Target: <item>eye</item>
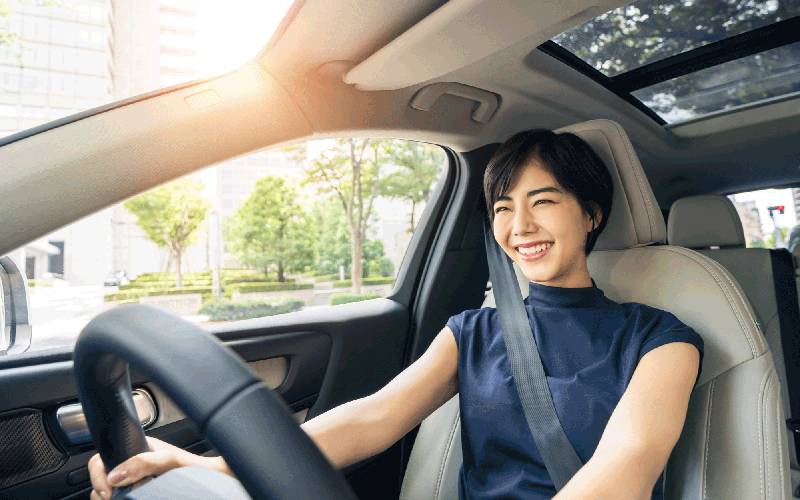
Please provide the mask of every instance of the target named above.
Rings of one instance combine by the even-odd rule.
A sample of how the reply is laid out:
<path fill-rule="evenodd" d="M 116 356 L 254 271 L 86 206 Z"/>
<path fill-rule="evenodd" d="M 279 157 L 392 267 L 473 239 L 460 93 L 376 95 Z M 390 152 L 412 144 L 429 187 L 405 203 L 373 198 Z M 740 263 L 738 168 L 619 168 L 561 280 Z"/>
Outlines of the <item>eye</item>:
<path fill-rule="evenodd" d="M 547 202 L 552 203 L 552 201 L 550 200 L 544 199 L 540 199 L 542 200 L 537 200 L 534 204 L 534 206 L 541 202 Z"/>
<path fill-rule="evenodd" d="M 507 209 L 507 207 L 500 206 L 500 207 L 495 208 L 495 214 L 496 214 L 501 211 L 505 209 L 506 211 Z"/>

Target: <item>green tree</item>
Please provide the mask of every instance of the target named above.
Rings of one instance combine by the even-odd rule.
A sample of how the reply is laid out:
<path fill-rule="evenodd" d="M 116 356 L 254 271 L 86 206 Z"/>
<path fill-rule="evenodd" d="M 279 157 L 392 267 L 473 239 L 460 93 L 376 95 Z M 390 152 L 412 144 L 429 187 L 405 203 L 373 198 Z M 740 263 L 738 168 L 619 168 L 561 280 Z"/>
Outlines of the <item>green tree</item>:
<path fill-rule="evenodd" d="M 770 236 L 764 239 L 764 247 L 769 249 L 775 248 L 775 237 L 774 232 L 770 232 Z M 788 243 L 787 239 L 788 239 L 789 228 L 778 228 L 781 234 L 781 237 L 784 243 Z"/>
<path fill-rule="evenodd" d="M 313 263 L 313 237 L 309 219 L 301 203 L 297 191 L 282 178 L 273 176 L 266 176 L 258 179 L 253 191 L 226 223 L 226 240 L 231 251 L 242 264 L 263 269 L 266 275 L 271 266 L 276 266 L 279 283 L 285 281 L 285 271 L 302 271 Z"/>
<path fill-rule="evenodd" d="M 191 178 L 183 178 L 137 196 L 124 202 L 124 207 L 138 218 L 137 223 L 154 243 L 160 247 L 166 247 L 170 254 L 170 262 L 175 261 L 177 265 L 176 287 L 182 287 L 182 271 L 181 267 L 183 252 L 196 240 L 197 230 L 205 219 L 211 204 L 200 196 L 203 186 L 201 181 Z"/>
<path fill-rule="evenodd" d="M 351 250 L 352 246 L 351 237 L 345 213 L 341 205 L 334 197 L 316 200 L 311 209 L 311 214 L 314 230 L 315 268 L 323 274 L 335 274 L 339 272 L 339 267 L 343 266 L 346 271 L 346 278 L 352 276 L 351 270 L 352 260 Z M 382 259 L 385 253 L 382 241 L 373 239 L 374 235 L 369 232 L 362 246 L 362 260 L 365 265 L 362 270 L 362 276 L 366 277 L 369 266 L 372 261 L 378 261 Z M 370 225 L 374 222 L 374 217 Z"/>
<path fill-rule="evenodd" d="M 370 139 L 350 139 L 335 139 L 334 146 L 307 163 L 305 185 L 314 183 L 322 194 L 331 193 L 341 204 L 344 210 L 351 237 L 351 271 L 354 293 L 361 293 L 362 275 L 362 260 L 363 246 L 366 241 L 370 218 L 373 214 L 373 204 L 380 191 L 381 170 L 391 155 L 390 141 Z M 296 159 L 304 158 L 304 148 L 295 148 L 294 153 Z"/>
<path fill-rule="evenodd" d="M 445 157 L 441 148 L 427 144 L 412 141 L 392 140 L 388 146 L 391 157 L 391 162 L 399 169 L 387 175 L 382 183 L 380 191 L 381 196 L 403 200 L 410 202 L 411 208 L 408 233 L 413 233 L 415 226 L 415 211 L 417 204 L 427 201 L 441 172 Z"/>

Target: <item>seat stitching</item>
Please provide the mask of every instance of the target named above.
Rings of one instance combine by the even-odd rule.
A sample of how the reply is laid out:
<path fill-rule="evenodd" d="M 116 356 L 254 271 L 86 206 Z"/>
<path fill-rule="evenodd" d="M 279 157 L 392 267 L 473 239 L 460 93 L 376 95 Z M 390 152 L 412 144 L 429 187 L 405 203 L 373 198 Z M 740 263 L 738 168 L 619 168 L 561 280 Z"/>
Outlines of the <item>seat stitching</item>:
<path fill-rule="evenodd" d="M 743 296 L 736 287 L 731 279 L 721 272 L 720 274 L 726 279 L 743 304 L 747 304 L 750 303 L 749 299 Z M 716 266 L 718 270 L 728 272 L 724 267 L 715 260 L 710 258 L 706 257 L 710 263 L 714 266 Z M 762 348 L 766 350 L 768 346 L 767 345 L 765 340 L 764 335 L 756 335 Z M 745 306 L 744 310 L 748 315 L 753 324 L 756 320 L 755 316 L 751 315 Z"/>
<path fill-rule="evenodd" d="M 439 499 L 439 494 L 441 490 L 443 472 L 453 444 L 453 437 L 460 418 L 460 407 L 456 412 L 456 416 L 449 434 L 444 453 L 438 477 L 434 499 L 437 500 Z"/>
<path fill-rule="evenodd" d="M 703 475 L 703 499 L 707 498 L 707 485 L 708 481 L 707 472 L 707 466 L 710 444 L 711 423 L 711 419 L 713 400 L 713 395 L 716 379 L 711 381 L 709 397 L 709 406 L 707 420 L 707 424 L 704 462 Z"/>
<path fill-rule="evenodd" d="M 762 413 L 765 405 L 764 398 L 769 380 L 770 369 L 765 372 L 760 385 L 758 408 L 757 429 L 759 442 L 758 445 L 760 466 L 759 471 L 761 491 L 761 498 L 764 498 L 764 476 L 768 473 L 767 466 L 764 460 L 763 456 L 765 452 L 764 447 L 764 441 L 762 438 L 762 429 L 763 425 L 762 420 Z M 766 436 L 766 431 L 763 432 Z M 772 368 L 774 369 L 774 364 Z"/>
<path fill-rule="evenodd" d="M 708 261 L 708 262 L 720 272 L 720 276 L 727 280 L 730 286 L 739 298 L 741 303 L 747 305 L 750 299 L 744 298 L 735 285 L 733 280 L 726 275 L 727 271 L 723 266 L 713 259 L 704 256 Z M 755 324 L 756 319 L 746 307 L 740 309 L 737 306 L 737 311 L 743 310 L 749 316 L 750 324 Z M 759 339 L 759 344 L 765 351 L 767 347 L 763 334 L 754 336 Z M 748 328 L 744 328 L 746 334 L 750 337 Z"/>
<path fill-rule="evenodd" d="M 769 429 L 767 429 L 767 419 L 769 412 L 769 402 L 767 401 L 769 398 L 769 389 L 772 384 L 772 377 L 767 378 L 767 384 L 764 388 L 764 406 L 762 409 L 764 412 L 764 469 L 767 474 L 766 488 L 767 492 L 767 499 L 773 498 L 769 495 L 770 482 L 769 477 L 772 467 L 770 467 L 771 463 L 769 460 L 769 450 L 771 447 L 769 441 Z M 767 369 L 767 373 L 771 372 Z"/>
<path fill-rule="evenodd" d="M 657 250 L 663 250 L 681 254 L 690 258 L 705 268 L 720 286 L 739 323 L 741 328 L 747 339 L 750 346 L 754 358 L 759 356 L 752 337 L 748 329 L 745 325 L 742 317 L 740 309 L 731 298 L 727 289 L 720 280 L 720 276 L 725 278 L 724 274 L 718 273 L 708 267 L 706 262 L 697 258 L 694 252 L 685 251 L 681 248 L 667 245 L 665 246 L 647 247 Z M 708 258 L 708 261 L 713 262 L 713 259 Z M 741 301 L 741 295 L 739 297 Z"/>

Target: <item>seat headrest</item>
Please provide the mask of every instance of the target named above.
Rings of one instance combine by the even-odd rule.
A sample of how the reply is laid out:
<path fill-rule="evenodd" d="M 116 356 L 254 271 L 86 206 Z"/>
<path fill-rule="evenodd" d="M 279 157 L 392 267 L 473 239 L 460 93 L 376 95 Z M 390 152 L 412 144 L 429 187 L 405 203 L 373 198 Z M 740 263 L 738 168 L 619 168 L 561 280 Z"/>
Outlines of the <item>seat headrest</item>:
<path fill-rule="evenodd" d="M 629 139 L 620 125 L 613 121 L 601 119 L 589 121 L 555 130 L 556 133 L 565 132 L 574 133 L 589 143 L 609 168 L 614 184 L 614 196 L 610 215 L 606 226 L 595 244 L 594 250 L 605 250 L 630 248 L 666 242 L 666 227 L 662 213 Z"/>
<path fill-rule="evenodd" d="M 727 197 L 720 195 L 701 195 L 682 198 L 673 203 L 669 213 L 668 232 L 668 241 L 670 245 L 692 248 L 706 248 L 712 246 L 735 248 L 746 248 L 746 241 L 741 220 L 733 204 Z"/>

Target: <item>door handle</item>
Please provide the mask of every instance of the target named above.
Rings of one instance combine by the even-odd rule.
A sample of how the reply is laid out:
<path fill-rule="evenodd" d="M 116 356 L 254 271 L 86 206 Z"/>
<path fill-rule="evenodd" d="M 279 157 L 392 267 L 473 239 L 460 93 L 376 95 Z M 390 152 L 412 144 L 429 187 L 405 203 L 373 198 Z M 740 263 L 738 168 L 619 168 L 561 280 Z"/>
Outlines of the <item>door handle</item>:
<path fill-rule="evenodd" d="M 56 413 L 56 418 L 67 439 L 71 445 L 78 445 L 90 443 L 92 440 L 81 404 L 77 403 L 63 406 L 58 409 Z M 132 391 L 134 404 L 143 427 L 145 428 L 155 422 L 157 418 L 157 408 L 151 395 L 143 389 L 135 389 Z"/>

